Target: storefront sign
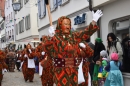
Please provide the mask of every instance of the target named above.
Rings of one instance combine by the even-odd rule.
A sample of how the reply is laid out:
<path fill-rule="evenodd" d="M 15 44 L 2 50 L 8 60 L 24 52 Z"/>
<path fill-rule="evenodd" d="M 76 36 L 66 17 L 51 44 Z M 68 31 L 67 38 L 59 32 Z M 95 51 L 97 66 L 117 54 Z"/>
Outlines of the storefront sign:
<path fill-rule="evenodd" d="M 84 23 L 85 23 L 86 12 L 85 14 L 84 12 L 84 15 L 83 13 L 81 17 L 79 16 L 78 15 L 75 19 L 74 17 L 74 25 L 78 25 Z"/>

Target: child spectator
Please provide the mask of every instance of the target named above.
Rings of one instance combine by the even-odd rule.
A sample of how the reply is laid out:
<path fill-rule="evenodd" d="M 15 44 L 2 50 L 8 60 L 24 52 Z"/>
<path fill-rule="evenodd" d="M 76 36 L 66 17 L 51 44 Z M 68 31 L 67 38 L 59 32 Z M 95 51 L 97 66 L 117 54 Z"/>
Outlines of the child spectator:
<path fill-rule="evenodd" d="M 119 58 L 117 53 L 112 53 L 110 58 L 111 60 L 108 65 L 107 65 L 105 69 L 108 70 L 110 70 L 107 78 L 105 82 L 104 86 L 124 86 L 123 81 L 123 79 L 121 71 L 119 69 L 121 65 L 122 64 L 118 61 L 118 57 Z"/>

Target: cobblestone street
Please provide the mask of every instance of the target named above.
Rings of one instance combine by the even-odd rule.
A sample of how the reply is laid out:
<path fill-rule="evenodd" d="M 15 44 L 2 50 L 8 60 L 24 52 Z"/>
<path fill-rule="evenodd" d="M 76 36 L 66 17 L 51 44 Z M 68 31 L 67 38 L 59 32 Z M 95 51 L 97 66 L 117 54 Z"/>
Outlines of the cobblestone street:
<path fill-rule="evenodd" d="M 41 80 L 38 74 L 35 74 L 33 82 L 34 83 L 26 82 L 25 83 L 22 72 L 18 72 L 16 69 L 15 72 L 9 72 L 5 73 L 3 78 L 2 85 L 3 86 L 42 86 L 41 81 Z"/>

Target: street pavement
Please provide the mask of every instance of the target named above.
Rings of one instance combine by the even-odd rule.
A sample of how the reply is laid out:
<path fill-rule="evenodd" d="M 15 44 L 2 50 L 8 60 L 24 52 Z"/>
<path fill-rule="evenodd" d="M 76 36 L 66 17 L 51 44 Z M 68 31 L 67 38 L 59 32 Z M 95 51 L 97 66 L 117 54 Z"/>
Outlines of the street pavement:
<path fill-rule="evenodd" d="M 33 82 L 27 82 L 29 81 L 25 82 L 24 80 L 22 72 L 18 72 L 16 69 L 15 72 L 10 72 L 4 73 L 4 76 L 2 82 L 2 86 L 42 86 L 40 76 L 37 74 L 35 74 Z"/>

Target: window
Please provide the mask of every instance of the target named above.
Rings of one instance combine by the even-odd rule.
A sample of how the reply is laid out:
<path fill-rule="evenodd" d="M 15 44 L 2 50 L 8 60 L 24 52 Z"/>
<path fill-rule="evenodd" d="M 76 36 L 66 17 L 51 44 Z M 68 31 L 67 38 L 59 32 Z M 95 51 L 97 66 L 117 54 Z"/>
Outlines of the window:
<path fill-rule="evenodd" d="M 61 0 L 50 0 L 50 4 L 51 12 L 52 12 L 58 7 L 58 3 L 57 2 L 59 1 L 60 3 Z"/>
<path fill-rule="evenodd" d="M 9 15 L 9 23 L 10 21 L 10 13 Z"/>
<path fill-rule="evenodd" d="M 16 24 L 15 28 L 16 26 L 16 35 L 18 35 L 19 25 L 20 24 Z"/>
<path fill-rule="evenodd" d="M 62 0 L 62 5 L 66 4 L 71 0 Z"/>
<path fill-rule="evenodd" d="M 4 29 L 4 23 L 2 23 L 1 28 L 1 30 Z"/>
<path fill-rule="evenodd" d="M 46 13 L 46 8 L 45 1 L 43 0 L 38 0 L 38 6 L 39 18 L 41 18 L 45 17 Z"/>
<path fill-rule="evenodd" d="M 41 17 L 41 4 L 40 6 L 41 1 L 39 0 L 38 1 L 38 15 L 40 19 Z"/>
<path fill-rule="evenodd" d="M 13 15 L 11 11 L 11 19 L 13 19 Z"/>
<path fill-rule="evenodd" d="M 25 17 L 25 29 L 27 30 L 31 28 L 30 25 L 30 15 L 29 15 Z"/>
<path fill-rule="evenodd" d="M 129 56 L 130 54 L 129 53 L 130 49 L 129 51 L 130 47 L 129 39 L 130 37 L 130 16 L 128 17 L 118 18 L 118 21 L 115 21 L 115 18 L 112 22 L 111 20 L 112 25 L 111 23 L 112 31 L 116 36 L 117 37 L 118 37 L 122 44 L 123 52 L 123 72 L 130 73 L 129 68 L 128 67 L 130 63 L 129 62 Z"/>
<path fill-rule="evenodd" d="M 19 0 L 21 4 L 21 9 L 23 6 L 23 0 Z"/>
<path fill-rule="evenodd" d="M 21 20 L 19 23 L 19 33 L 21 33 Z"/>
<path fill-rule="evenodd" d="M 24 0 L 24 4 L 25 4 L 30 0 Z"/>
<path fill-rule="evenodd" d="M 11 29 L 10 31 L 10 37 L 11 35 Z"/>
<path fill-rule="evenodd" d="M 62 0 L 57 0 L 57 1 L 59 7 L 62 3 Z"/>
<path fill-rule="evenodd" d="M 21 22 L 21 33 L 24 32 L 24 19 L 22 19 Z"/>

